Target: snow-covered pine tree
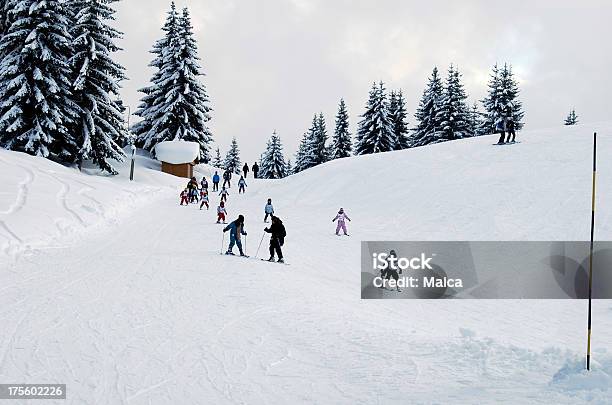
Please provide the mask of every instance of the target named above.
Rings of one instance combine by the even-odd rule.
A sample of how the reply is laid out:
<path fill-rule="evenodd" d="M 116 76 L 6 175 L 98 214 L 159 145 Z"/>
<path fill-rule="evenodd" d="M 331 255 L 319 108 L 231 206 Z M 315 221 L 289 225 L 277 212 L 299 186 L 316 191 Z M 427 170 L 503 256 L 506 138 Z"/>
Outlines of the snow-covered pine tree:
<path fill-rule="evenodd" d="M 378 86 L 375 82 L 370 91 L 365 113 L 362 115 L 362 119 L 359 123 L 356 138 L 355 154 L 359 155 L 376 153 L 389 151 L 393 150 L 394 144 L 394 138 L 392 125 L 389 119 L 388 112 L 387 98 L 385 92 L 384 83 L 381 81 Z"/>
<path fill-rule="evenodd" d="M 219 147 L 217 147 L 215 151 L 215 154 L 212 161 L 212 166 L 216 168 L 222 168 L 222 163 L 220 151 Z"/>
<path fill-rule="evenodd" d="M 470 133 L 474 136 L 483 135 L 480 133 L 481 125 L 481 114 L 478 107 L 478 103 L 474 102 L 469 112 L 469 125 L 468 125 Z"/>
<path fill-rule="evenodd" d="M 410 139 L 410 147 L 416 147 L 426 145 L 435 142 L 436 137 L 436 133 L 440 128 L 440 124 L 437 120 L 437 115 L 440 103 L 442 99 L 444 90 L 442 81 L 440 77 L 437 67 L 434 67 L 426 88 L 423 94 L 419 105 L 415 114 L 417 125 Z"/>
<path fill-rule="evenodd" d="M 308 149 L 309 141 L 309 132 L 304 133 L 297 152 L 295 156 L 295 163 L 293 169 L 293 173 L 298 173 L 311 167 L 311 158 L 309 154 L 309 147 Z"/>
<path fill-rule="evenodd" d="M 119 82 L 125 79 L 124 68 L 110 58 L 112 54 L 120 49 L 114 44 L 114 40 L 121 38 L 121 33 L 108 25 L 107 21 L 113 20 L 115 12 L 110 5 L 118 0 L 74 0 L 69 3 L 75 18 L 71 31 L 73 39 L 73 55 L 70 62 L 73 72 L 73 92 L 75 99 L 81 110 L 81 117 L 71 128 L 76 137 L 79 148 L 77 162 L 81 163 L 85 160 L 90 159 L 103 170 L 113 174 L 118 174 L 111 164 L 111 160 L 123 161 L 125 155 L 120 146 L 127 143 L 127 134 L 121 109 L 116 97 L 119 93 Z"/>
<path fill-rule="evenodd" d="M 168 12 L 165 23 L 162 29 L 164 36 L 156 42 L 150 52 L 155 56 L 148 66 L 155 68 L 155 72 L 150 80 L 151 84 L 147 87 L 141 89 L 138 91 L 144 94 L 138 107 L 135 114 L 143 119 L 131 128 L 136 138 L 136 146 L 153 151 L 155 146 L 159 141 L 156 135 L 153 131 L 154 123 L 154 119 L 159 113 L 165 98 L 165 90 L 163 72 L 162 71 L 167 60 L 167 56 L 171 41 L 176 40 L 178 33 L 178 29 L 179 19 L 174 1 L 173 1 Z"/>
<path fill-rule="evenodd" d="M 482 101 L 485 112 L 483 117 L 480 133 L 486 134 L 495 133 L 495 128 L 498 121 L 502 118 L 512 117 L 514 121 L 516 130 L 520 130 L 524 125 L 523 121 L 524 115 L 522 108 L 522 102 L 518 99 L 519 91 L 518 84 L 514 77 L 511 66 L 506 64 L 500 69 L 497 65 L 494 65 L 488 85 L 489 89 L 488 94 Z"/>
<path fill-rule="evenodd" d="M 151 65 L 159 69 L 152 78 L 152 85 L 140 91 L 145 94 L 136 114 L 144 119 L 133 128 L 138 137 L 139 146 L 152 151 L 157 143 L 169 140 L 182 140 L 200 143 L 200 160 L 206 162 L 210 161 L 210 145 L 212 136 L 207 126 L 211 110 L 206 90 L 199 78 L 202 74 L 197 53 L 197 47 L 188 10 L 184 8 L 182 16 L 178 17 L 173 3 L 164 27 L 165 37 L 156 43 L 152 52 L 157 55 Z"/>
<path fill-rule="evenodd" d="M 278 179 L 287 176 L 287 164 L 285 161 L 283 154 L 282 144 L 279 136 L 274 132 L 267 144 L 266 150 L 262 155 L 260 168 L 261 178 L 270 179 Z"/>
<path fill-rule="evenodd" d="M 328 160 L 326 144 L 328 136 L 324 117 L 322 112 L 318 115 L 314 115 L 311 127 L 309 131 L 308 152 L 309 157 L 308 168 L 324 163 Z"/>
<path fill-rule="evenodd" d="M 223 163 L 223 169 L 231 171 L 239 175 L 242 167 L 239 153 L 240 153 L 237 141 L 234 136 L 231 143 L 230 148 L 227 153 L 225 159 Z"/>
<path fill-rule="evenodd" d="M 293 173 L 293 168 L 291 159 L 289 158 L 287 161 L 286 166 L 286 170 L 287 176 Z"/>
<path fill-rule="evenodd" d="M 466 103 L 467 96 L 461 81 L 461 74 L 457 68 L 452 65 L 449 68 L 445 88 L 444 95 L 442 99 L 435 119 L 440 123 L 440 127 L 436 134 L 435 142 L 442 142 L 472 136 L 469 126 L 470 124 L 470 113 Z"/>
<path fill-rule="evenodd" d="M 339 105 L 338 111 L 335 122 L 335 129 L 330 147 L 330 159 L 337 159 L 351 156 L 352 146 L 351 135 L 349 131 L 349 117 L 346 105 L 344 99 L 341 99 Z"/>
<path fill-rule="evenodd" d="M 572 109 L 565 120 L 564 125 L 569 126 L 575 125 L 578 124 L 578 117 L 576 113 L 575 109 Z"/>
<path fill-rule="evenodd" d="M 406 119 L 407 115 L 406 108 L 406 103 L 401 90 L 397 91 L 398 92 L 393 91 L 390 93 L 389 110 L 389 117 L 392 125 L 393 131 L 394 150 L 401 150 L 409 147 L 408 126 Z"/>
<path fill-rule="evenodd" d="M 9 2 L 11 22 L 6 34 L 0 39 L 0 54 L 2 58 L 0 68 L 0 146 L 12 150 L 20 151 L 62 162 L 74 162 L 78 147 L 68 128 L 78 117 L 80 108 L 75 104 L 70 88 L 70 70 L 68 61 L 71 55 L 71 38 L 68 31 L 69 23 L 66 17 L 65 3 L 60 0 L 21 0 Z"/>

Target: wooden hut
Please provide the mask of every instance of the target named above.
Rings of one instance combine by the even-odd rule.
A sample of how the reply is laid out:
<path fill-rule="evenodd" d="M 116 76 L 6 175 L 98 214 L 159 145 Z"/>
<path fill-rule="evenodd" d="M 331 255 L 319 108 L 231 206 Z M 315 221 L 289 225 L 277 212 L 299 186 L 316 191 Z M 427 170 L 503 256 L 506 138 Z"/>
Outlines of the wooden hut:
<path fill-rule="evenodd" d="M 167 141 L 156 144 L 155 153 L 157 159 L 162 162 L 162 172 L 174 175 L 179 177 L 190 178 L 193 176 L 193 169 L 199 156 L 200 152 L 199 144 L 195 142 L 177 141 Z"/>

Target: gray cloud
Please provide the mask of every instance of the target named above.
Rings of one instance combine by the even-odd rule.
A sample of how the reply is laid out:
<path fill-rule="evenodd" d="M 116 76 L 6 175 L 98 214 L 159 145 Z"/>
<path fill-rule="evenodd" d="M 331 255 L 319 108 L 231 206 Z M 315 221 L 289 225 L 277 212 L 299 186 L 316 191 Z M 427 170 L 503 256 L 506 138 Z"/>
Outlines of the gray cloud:
<path fill-rule="evenodd" d="M 245 160 L 251 161 L 258 156 L 274 128 L 280 134 L 287 152 L 293 154 L 314 113 L 323 110 L 332 131 L 338 100 L 343 96 L 348 103 L 353 133 L 373 81 L 384 80 L 389 88 L 403 88 L 411 115 L 415 109 L 431 69 L 435 64 L 444 70 L 451 62 L 460 66 L 471 101 L 484 97 L 490 67 L 496 62 L 512 62 L 520 80 L 528 129 L 559 125 L 570 108 L 576 107 L 582 122 L 609 120 L 612 110 L 608 95 L 612 93 L 612 82 L 609 78 L 612 59 L 608 42 L 612 32 L 608 22 L 612 12 L 612 3 L 604 0 L 572 1 L 561 0 L 515 1 L 510 2 L 470 0 L 458 2 L 435 0 L 426 3 L 421 1 L 260 0 L 256 1 L 220 0 L 177 0 L 177 7 L 188 6 L 191 11 L 206 75 L 204 82 L 208 88 L 214 110 L 211 128 L 223 152 L 233 136 L 237 137 Z M 119 59 L 128 69 L 129 82 L 124 83 L 123 98 L 134 110 L 138 103 L 138 88 L 145 86 L 152 72 L 147 66 L 152 56 L 148 52 L 159 35 L 170 0 L 127 0 L 118 4 L 117 25 L 125 34 Z"/>

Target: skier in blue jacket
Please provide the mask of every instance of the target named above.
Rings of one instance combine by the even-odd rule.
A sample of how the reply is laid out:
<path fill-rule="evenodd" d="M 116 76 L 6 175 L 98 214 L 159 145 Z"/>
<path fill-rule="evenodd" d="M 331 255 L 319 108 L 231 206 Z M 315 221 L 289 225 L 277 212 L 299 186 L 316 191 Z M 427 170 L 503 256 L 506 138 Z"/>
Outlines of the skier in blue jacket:
<path fill-rule="evenodd" d="M 244 215 L 239 215 L 237 219 L 224 228 L 223 231 L 224 232 L 230 231 L 230 243 L 226 254 L 233 255 L 233 249 L 234 245 L 237 245 L 241 256 L 246 256 L 243 252 L 241 240 L 242 235 L 246 236 L 247 234 L 244 228 Z"/>
<path fill-rule="evenodd" d="M 218 191 L 219 183 L 220 181 L 220 177 L 217 171 L 215 171 L 215 174 L 214 174 L 212 179 L 213 183 L 213 191 Z"/>

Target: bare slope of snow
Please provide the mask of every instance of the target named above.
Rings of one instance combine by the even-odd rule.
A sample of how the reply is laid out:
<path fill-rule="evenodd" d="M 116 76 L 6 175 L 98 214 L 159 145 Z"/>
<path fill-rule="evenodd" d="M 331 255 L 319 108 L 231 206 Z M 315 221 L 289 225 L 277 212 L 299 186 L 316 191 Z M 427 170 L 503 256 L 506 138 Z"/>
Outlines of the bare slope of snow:
<path fill-rule="evenodd" d="M 360 240 L 491 240 L 587 239 L 590 206 L 591 134 L 594 128 L 583 126 L 520 134 L 522 144 L 497 147 L 489 136 L 406 151 L 335 161 L 281 181 L 248 180 L 247 194 L 238 196 L 232 187 L 228 205 L 230 220 L 242 213 L 246 218 L 246 251 L 253 256 L 263 235 L 263 208 L 267 198 L 272 198 L 278 215 L 284 219 L 288 233 L 285 251 L 290 267 L 221 255 L 222 227 L 214 223 L 217 197 L 213 195 L 211 211 L 199 211 L 196 206 L 179 207 L 177 194 L 184 181 L 138 167 L 142 183 L 88 176 L 27 156 L 1 152 L 3 168 L 19 172 L 12 187 L 2 189 L 7 212 L 0 217 L 23 241 L 36 235 L 27 220 L 15 219 L 13 205 L 36 217 L 40 229 L 53 229 L 60 214 L 75 224 L 63 203 L 80 215 L 83 196 L 77 187 L 53 200 L 62 189 L 43 171 L 55 170 L 65 181 L 108 190 L 92 196 L 108 211 L 127 190 L 145 196 L 113 224 L 78 240 L 62 237 L 45 245 L 54 249 L 30 249 L 17 256 L 0 256 L 0 323 L 7 326 L 0 335 L 0 381 L 67 382 L 69 403 L 368 403 L 545 403 L 606 402 L 611 394 L 612 356 L 607 345 L 612 339 L 612 303 L 598 300 L 594 305 L 594 371 L 587 375 L 580 370 L 585 341 L 586 303 L 577 301 L 361 301 L 360 296 Z M 598 239 L 612 237 L 610 213 L 612 168 L 605 156 L 612 146 L 611 125 L 601 125 Z M 349 224 L 350 238 L 334 237 L 331 219 L 342 205 L 354 221 Z M 41 199 L 28 198 L 24 205 L 20 183 L 30 184 L 22 165 L 36 172 Z M 266 255 L 267 236 L 258 256 Z M 105 223 L 103 214 L 91 223 Z"/>

